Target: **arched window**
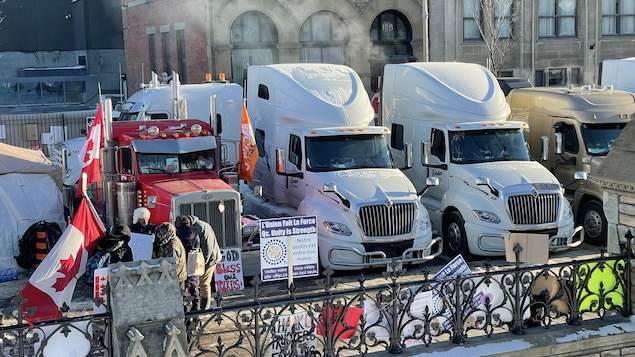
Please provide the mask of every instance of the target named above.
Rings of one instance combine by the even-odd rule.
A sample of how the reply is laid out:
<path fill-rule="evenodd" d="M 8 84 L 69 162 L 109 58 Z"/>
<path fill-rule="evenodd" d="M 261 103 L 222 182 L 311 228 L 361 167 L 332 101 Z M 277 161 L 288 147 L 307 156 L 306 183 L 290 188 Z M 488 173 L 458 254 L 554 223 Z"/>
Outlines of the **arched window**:
<path fill-rule="evenodd" d="M 277 30 L 270 18 L 258 11 L 248 11 L 239 16 L 232 24 L 230 41 L 233 46 L 232 55 L 232 77 L 233 81 L 242 85 L 244 77 L 244 72 L 248 65 L 264 65 L 278 63 L 278 52 L 276 47 L 278 40 Z"/>
<path fill-rule="evenodd" d="M 412 28 L 404 15 L 397 11 L 389 10 L 378 15 L 371 25 L 370 34 L 372 45 L 370 56 L 371 70 L 371 88 L 374 92 L 378 85 L 377 78 L 383 74 L 383 68 L 386 63 L 402 63 L 415 61 L 416 59 L 413 55 L 413 51 L 411 43 L 412 39 Z"/>
<path fill-rule="evenodd" d="M 300 43 L 303 45 L 300 53 L 300 62 L 307 63 L 327 63 L 348 65 L 348 60 L 346 51 L 350 37 L 348 30 L 341 18 L 328 11 L 322 11 L 310 16 L 300 29 Z"/>

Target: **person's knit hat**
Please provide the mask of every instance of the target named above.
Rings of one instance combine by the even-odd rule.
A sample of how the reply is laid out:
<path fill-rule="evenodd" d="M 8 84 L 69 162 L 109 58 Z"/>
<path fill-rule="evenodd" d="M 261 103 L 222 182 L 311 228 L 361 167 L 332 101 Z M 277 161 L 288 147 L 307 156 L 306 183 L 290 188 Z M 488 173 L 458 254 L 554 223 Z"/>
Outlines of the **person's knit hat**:
<path fill-rule="evenodd" d="M 131 233 L 130 229 L 127 225 L 121 224 L 119 225 L 113 226 L 111 230 L 111 235 L 113 238 L 122 239 L 128 241 L 129 241 L 131 237 Z"/>
<path fill-rule="evenodd" d="M 164 222 L 158 226 L 156 230 L 155 235 L 156 240 L 160 243 L 163 243 L 170 239 L 171 237 L 176 236 L 176 230 L 175 226 L 171 223 L 167 222 Z"/>
<path fill-rule="evenodd" d="M 189 227 L 192 225 L 192 221 L 191 217 L 187 216 L 188 215 L 184 215 L 179 217 L 180 226 L 185 227 Z"/>
<path fill-rule="evenodd" d="M 151 215 L 150 211 L 145 207 L 139 207 L 134 210 L 133 217 L 133 224 L 137 224 L 139 220 L 140 219 L 144 219 L 147 224 L 149 220 Z"/>

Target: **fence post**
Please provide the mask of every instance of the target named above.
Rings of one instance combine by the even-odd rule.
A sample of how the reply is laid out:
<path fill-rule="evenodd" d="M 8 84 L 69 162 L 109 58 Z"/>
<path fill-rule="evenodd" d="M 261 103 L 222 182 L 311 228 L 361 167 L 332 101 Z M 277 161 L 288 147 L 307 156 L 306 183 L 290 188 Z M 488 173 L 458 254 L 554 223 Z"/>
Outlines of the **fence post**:
<path fill-rule="evenodd" d="M 524 334 L 524 331 L 522 325 L 523 307 L 521 301 L 523 300 L 524 294 L 521 293 L 520 284 L 521 286 L 521 277 L 522 273 L 520 269 L 520 254 L 523 249 L 517 242 L 513 249 L 515 255 L 514 288 L 513 324 L 510 329 L 512 333 L 517 335 Z"/>
<path fill-rule="evenodd" d="M 462 345 L 465 341 L 463 334 L 463 312 L 464 312 L 462 308 L 463 304 L 461 297 L 462 287 L 465 279 L 458 275 L 453 279 L 455 300 L 454 303 L 455 308 L 453 318 L 453 335 L 452 342 L 456 344 Z"/>
<path fill-rule="evenodd" d="M 400 340 L 400 322 L 399 309 L 400 303 L 398 299 L 399 291 L 400 287 L 397 283 L 397 279 L 403 272 L 398 263 L 394 259 L 390 264 L 391 267 L 390 272 L 391 283 L 390 287 L 391 295 L 390 293 L 391 303 L 392 317 L 390 333 L 390 341 L 389 352 L 393 354 L 398 354 L 402 352 L 402 349 L 399 342 Z"/>
<path fill-rule="evenodd" d="M 623 312 L 623 316 L 627 317 L 632 315 L 632 300 L 631 302 L 632 295 L 632 291 L 631 270 L 631 260 L 633 256 L 632 243 L 634 237 L 630 230 L 628 230 L 625 236 L 627 240 L 627 249 L 628 251 L 626 255 L 625 283 L 625 295 L 626 306 Z"/>

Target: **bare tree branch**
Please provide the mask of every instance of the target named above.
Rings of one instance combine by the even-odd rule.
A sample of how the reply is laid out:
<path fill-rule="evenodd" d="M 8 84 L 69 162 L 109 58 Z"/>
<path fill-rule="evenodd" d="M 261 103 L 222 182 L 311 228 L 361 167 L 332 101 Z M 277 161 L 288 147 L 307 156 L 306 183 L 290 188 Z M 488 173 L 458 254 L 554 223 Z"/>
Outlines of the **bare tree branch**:
<path fill-rule="evenodd" d="M 487 68 L 498 76 L 501 71 L 505 56 L 513 47 L 516 43 L 517 38 L 514 30 L 514 24 L 516 24 L 520 10 L 521 2 L 513 0 L 473 0 L 466 2 L 474 15 L 474 20 L 488 51 Z"/>

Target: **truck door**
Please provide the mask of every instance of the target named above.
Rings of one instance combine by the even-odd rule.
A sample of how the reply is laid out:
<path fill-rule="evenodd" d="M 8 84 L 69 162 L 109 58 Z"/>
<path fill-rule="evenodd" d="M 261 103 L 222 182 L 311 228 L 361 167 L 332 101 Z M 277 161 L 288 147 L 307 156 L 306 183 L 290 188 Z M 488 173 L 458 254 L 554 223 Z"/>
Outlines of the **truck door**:
<path fill-rule="evenodd" d="M 582 151 L 580 135 L 574 120 L 560 117 L 553 117 L 553 123 L 554 133 L 563 133 L 563 147 L 564 151 L 562 155 L 553 155 L 554 159 L 550 168 L 559 181 L 565 186 L 566 195 L 573 195 L 579 183 L 573 179 L 575 172 L 580 171 L 579 165 L 581 165 Z"/>
<path fill-rule="evenodd" d="M 303 148 L 301 136 L 293 134 L 290 134 L 288 152 L 288 172 L 294 171 L 303 172 Z M 303 178 L 292 176 L 288 176 L 287 181 L 289 196 L 289 201 L 292 206 L 297 207 L 304 198 L 305 192 L 305 187 Z"/>
<path fill-rule="evenodd" d="M 428 177 L 437 177 L 440 183 L 436 186 L 429 187 L 424 196 L 425 204 L 431 208 L 434 206 L 433 211 L 441 211 L 440 204 L 444 195 L 448 188 L 449 184 L 448 166 L 449 158 L 449 153 L 446 134 L 442 129 L 432 128 L 430 135 L 430 144 L 431 148 L 430 163 L 428 170 Z"/>

